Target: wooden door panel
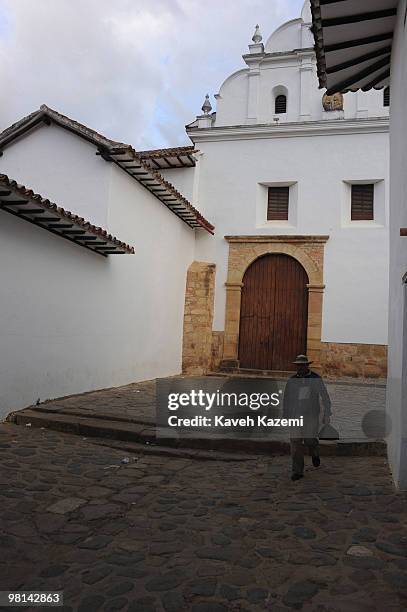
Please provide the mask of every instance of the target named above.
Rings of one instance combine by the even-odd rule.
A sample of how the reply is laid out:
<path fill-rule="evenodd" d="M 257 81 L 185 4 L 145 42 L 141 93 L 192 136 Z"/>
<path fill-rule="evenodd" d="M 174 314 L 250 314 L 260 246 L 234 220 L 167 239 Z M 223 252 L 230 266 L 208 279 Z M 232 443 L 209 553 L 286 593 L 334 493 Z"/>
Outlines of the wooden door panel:
<path fill-rule="evenodd" d="M 307 311 L 308 295 L 307 288 L 308 278 L 304 269 L 295 259 L 285 255 L 267 255 L 256 260 L 247 270 L 243 280 L 239 343 L 239 353 L 240 367 L 245 368 L 273 370 L 293 370 L 292 362 L 297 354 L 306 352 Z"/>

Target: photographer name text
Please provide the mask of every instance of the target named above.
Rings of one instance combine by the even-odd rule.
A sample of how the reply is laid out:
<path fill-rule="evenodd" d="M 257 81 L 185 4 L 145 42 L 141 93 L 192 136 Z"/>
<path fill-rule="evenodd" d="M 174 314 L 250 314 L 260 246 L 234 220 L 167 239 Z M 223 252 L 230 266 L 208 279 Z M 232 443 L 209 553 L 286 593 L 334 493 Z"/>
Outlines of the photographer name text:
<path fill-rule="evenodd" d="M 213 418 L 201 415 L 190 418 L 183 417 L 179 417 L 175 415 L 171 415 L 168 419 L 168 424 L 170 427 L 193 428 L 224 428 L 247 427 L 303 427 L 303 416 L 296 418 L 272 418 L 265 416 L 258 415 L 255 417 L 248 415 L 243 417 L 233 418 L 229 418 L 222 415 L 218 415 Z"/>

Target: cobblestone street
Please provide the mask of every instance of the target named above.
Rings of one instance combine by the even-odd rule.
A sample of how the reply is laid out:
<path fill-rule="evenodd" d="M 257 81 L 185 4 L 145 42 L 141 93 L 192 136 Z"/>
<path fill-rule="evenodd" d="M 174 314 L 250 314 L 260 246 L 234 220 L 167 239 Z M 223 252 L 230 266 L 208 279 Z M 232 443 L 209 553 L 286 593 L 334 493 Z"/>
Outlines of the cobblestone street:
<path fill-rule="evenodd" d="M 64 590 L 65 607 L 60 610 L 85 612 L 119 610 L 173 612 L 281 611 L 296 609 L 319 612 L 342 612 L 401 611 L 407 609 L 407 495 L 394 492 L 386 461 L 379 457 L 324 457 L 321 469 L 307 467 L 304 480 L 294 483 L 289 480 L 289 457 L 251 457 L 246 461 L 207 461 L 132 455 L 77 436 L 6 423 L 0 426 L 1 480 L 0 590 Z M 128 455 L 129 463 L 121 462 Z"/>

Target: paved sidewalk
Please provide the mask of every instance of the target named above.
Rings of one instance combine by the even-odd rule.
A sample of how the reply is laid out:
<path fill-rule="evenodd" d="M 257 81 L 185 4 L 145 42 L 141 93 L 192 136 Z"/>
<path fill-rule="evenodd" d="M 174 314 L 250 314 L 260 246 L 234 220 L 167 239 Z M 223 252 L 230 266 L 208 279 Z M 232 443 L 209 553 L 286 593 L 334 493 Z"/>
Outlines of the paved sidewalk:
<path fill-rule="evenodd" d="M 156 398 L 156 381 L 145 381 L 120 387 L 78 395 L 47 402 L 39 406 L 40 410 L 59 412 L 69 415 L 81 415 L 90 418 L 96 415 L 114 419 L 119 417 L 127 420 L 152 426 L 155 426 Z M 364 416 L 371 411 L 377 411 L 384 414 L 386 389 L 384 380 L 365 382 L 353 379 L 346 379 L 338 381 L 327 381 L 327 388 L 331 398 L 333 415 L 332 424 L 338 428 L 342 439 L 359 440 L 366 438 L 361 425 Z M 286 380 L 274 380 L 263 378 L 247 379 L 252 391 L 272 393 L 285 388 Z M 220 389 L 235 379 L 226 377 L 208 377 L 209 381 L 218 380 Z M 199 388 L 199 382 L 201 378 L 187 377 L 182 377 L 190 380 L 192 388 Z M 194 387 L 194 380 L 198 382 Z"/>
<path fill-rule="evenodd" d="M 65 590 L 65 612 L 77 610 L 81 612 L 124 610 L 132 612 L 236 612 L 268 610 L 278 612 L 299 609 L 309 612 L 399 612 L 407 608 L 407 494 L 395 494 L 384 458 L 326 458 L 320 470 L 308 467 L 304 480 L 294 483 L 289 480 L 289 459 L 284 457 L 261 457 L 243 463 L 132 456 L 129 463 L 121 463 L 125 453 L 71 435 L 7 424 L 0 426 L 0 551 L 0 590 Z"/>

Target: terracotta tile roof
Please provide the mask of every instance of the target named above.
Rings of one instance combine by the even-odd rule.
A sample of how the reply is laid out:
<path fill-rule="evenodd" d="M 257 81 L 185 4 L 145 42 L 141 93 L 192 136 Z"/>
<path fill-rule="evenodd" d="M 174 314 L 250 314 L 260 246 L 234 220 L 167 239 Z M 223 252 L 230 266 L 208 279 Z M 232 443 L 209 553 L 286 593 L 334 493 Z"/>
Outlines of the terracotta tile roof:
<path fill-rule="evenodd" d="M 214 233 L 214 228 L 188 200 L 178 192 L 172 184 L 165 180 L 155 170 L 151 168 L 147 158 L 135 151 L 131 145 L 109 139 L 95 131 L 42 104 L 39 110 L 27 116 L 0 133 L 0 151 L 18 137 L 42 122 L 49 123 L 54 123 L 74 133 L 95 145 L 98 149 L 98 153 L 107 161 L 113 162 L 124 170 L 157 197 L 162 203 L 187 224 L 194 229 L 202 228 L 210 233 Z"/>
<path fill-rule="evenodd" d="M 76 121 L 43 104 L 38 111 L 37 110 L 13 124 L 0 133 L 0 147 L 2 148 L 11 142 L 18 136 L 29 130 L 34 126 L 43 122 L 48 123 L 53 122 L 72 131 L 97 145 L 111 146 L 126 145 L 123 143 L 109 139 L 96 131 Z"/>
<path fill-rule="evenodd" d="M 187 145 L 189 146 L 184 146 L 168 148 L 154 149 L 152 150 L 138 151 L 138 153 L 142 158 L 147 157 L 145 158 L 156 157 L 161 157 L 164 155 L 178 155 L 189 154 L 193 153 L 197 151 L 193 145 Z"/>
<path fill-rule="evenodd" d="M 207 221 L 201 214 L 171 183 L 167 181 L 155 170 L 149 167 L 145 161 L 141 159 L 137 152 L 131 146 L 127 145 L 124 147 L 111 148 L 106 154 L 111 158 L 124 170 L 139 181 L 152 193 L 157 197 L 171 210 L 193 228 L 202 228 L 213 234 L 214 230 L 214 226 Z"/>
<path fill-rule="evenodd" d="M 185 167 L 192 167 L 196 165 L 196 162 L 193 154 L 198 152 L 194 146 L 182 146 L 180 147 L 159 149 L 143 151 L 137 151 L 138 155 L 151 166 L 157 169 L 167 169 Z"/>
<path fill-rule="evenodd" d="M 10 213 L 97 253 L 106 256 L 112 254 L 123 254 L 127 253 L 134 254 L 134 248 L 112 236 L 105 230 L 90 223 L 81 217 L 70 212 L 61 207 L 13 180 L 4 174 L 0 174 L 0 210 Z"/>

